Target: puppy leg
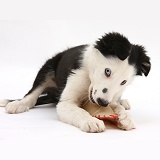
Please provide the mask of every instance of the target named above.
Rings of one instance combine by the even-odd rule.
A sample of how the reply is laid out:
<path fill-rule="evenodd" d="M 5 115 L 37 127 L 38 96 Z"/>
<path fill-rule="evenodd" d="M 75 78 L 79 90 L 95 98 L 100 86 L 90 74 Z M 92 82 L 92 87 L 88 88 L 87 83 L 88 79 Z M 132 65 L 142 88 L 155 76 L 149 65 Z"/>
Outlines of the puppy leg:
<path fill-rule="evenodd" d="M 127 110 L 131 109 L 131 106 L 128 100 L 124 99 L 123 99 L 119 101 L 120 105 L 121 105 Z"/>
<path fill-rule="evenodd" d="M 78 104 L 63 102 L 59 102 L 57 106 L 57 112 L 58 116 L 61 121 L 75 126 L 79 128 L 83 131 L 88 132 L 101 132 L 105 130 L 105 126 L 103 121 L 99 120 L 98 119 L 91 116 L 88 112 L 81 108 L 76 105 Z"/>
<path fill-rule="evenodd" d="M 59 102 L 57 105 L 57 112 L 58 116 L 61 121 L 75 126 L 86 132 L 101 132 L 105 130 L 105 127 L 104 122 L 93 117 L 86 111 L 84 109 L 80 108 L 81 104 L 83 104 L 88 98 L 88 90 L 90 83 L 90 81 L 86 72 L 87 71 L 79 70 L 75 70 L 73 74 L 68 77 L 66 86 L 63 91 L 60 98 Z M 81 83 L 83 83 L 83 85 L 78 85 Z"/>
<path fill-rule="evenodd" d="M 111 103 L 110 106 L 113 110 L 115 113 L 116 114 L 118 114 L 118 127 L 124 130 L 130 130 L 134 128 L 135 128 L 135 126 L 132 120 L 130 115 L 129 114 L 122 105 L 120 105 L 117 103 Z"/>
<path fill-rule="evenodd" d="M 5 109 L 7 113 L 19 113 L 27 111 L 34 106 L 39 96 L 43 91 L 44 90 L 44 86 L 43 85 L 38 87 L 35 90 L 26 96 L 21 100 L 18 100 L 8 103 Z"/>
<path fill-rule="evenodd" d="M 54 66 L 53 68 L 50 64 L 50 60 L 45 63 L 45 64 L 40 70 L 38 73 L 36 78 L 33 84 L 33 86 L 32 88 L 26 95 L 22 100 L 18 100 L 11 102 L 7 104 L 6 108 L 5 108 L 7 113 L 19 113 L 27 111 L 35 105 L 39 96 L 43 93 L 43 91 L 47 89 L 48 88 L 56 88 L 56 84 L 54 80 L 55 76 L 54 75 Z"/>

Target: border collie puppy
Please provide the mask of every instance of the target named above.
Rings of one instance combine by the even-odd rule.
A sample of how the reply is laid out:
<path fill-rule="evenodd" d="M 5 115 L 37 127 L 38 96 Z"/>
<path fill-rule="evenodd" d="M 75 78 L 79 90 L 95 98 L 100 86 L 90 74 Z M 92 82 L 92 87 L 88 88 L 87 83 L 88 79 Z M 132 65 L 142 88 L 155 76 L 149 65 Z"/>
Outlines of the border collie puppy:
<path fill-rule="evenodd" d="M 82 109 L 82 105 L 88 100 L 99 105 L 99 106 L 106 107 L 110 104 L 114 112 L 118 114 L 122 125 L 122 129 L 129 130 L 135 127 L 130 117 L 125 109 L 130 108 L 128 101 L 121 99 L 122 94 L 127 85 L 131 83 L 135 76 L 139 75 L 143 75 L 147 76 L 151 67 L 150 59 L 146 54 L 144 47 L 137 45 L 131 44 L 127 38 L 120 34 L 113 32 L 104 35 L 93 44 L 89 45 L 83 45 L 68 49 L 54 56 L 45 63 L 39 71 L 31 89 L 21 100 L 10 101 L 8 100 L 0 102 L 1 106 L 6 106 L 6 113 L 19 113 L 27 111 L 37 105 L 52 103 L 57 103 L 57 112 L 58 116 L 61 121 L 75 126 L 86 132 L 101 132 L 105 130 L 104 122 L 91 116 L 88 112 Z"/>

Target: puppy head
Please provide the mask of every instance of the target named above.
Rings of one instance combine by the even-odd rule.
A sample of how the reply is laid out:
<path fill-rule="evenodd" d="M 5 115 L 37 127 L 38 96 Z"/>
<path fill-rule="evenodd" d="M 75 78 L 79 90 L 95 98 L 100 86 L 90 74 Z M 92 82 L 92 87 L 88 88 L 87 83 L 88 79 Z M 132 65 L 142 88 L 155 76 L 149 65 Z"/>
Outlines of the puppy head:
<path fill-rule="evenodd" d="M 138 45 L 132 45 L 128 40 L 128 39 L 121 35 L 117 33 L 111 33 L 107 34 L 97 41 L 93 48 L 93 62 L 92 60 L 89 62 L 93 63 L 91 68 L 90 66 L 90 76 L 91 84 L 89 88 L 89 96 L 90 100 L 94 103 L 96 103 L 101 106 L 107 106 L 110 102 L 115 101 L 117 101 L 121 96 L 123 92 L 127 85 L 131 83 L 135 76 L 136 75 L 140 75 L 145 74 L 143 75 L 147 76 L 150 70 L 151 65 L 150 63 L 150 59 L 145 53 L 145 51 L 143 47 Z"/>
<path fill-rule="evenodd" d="M 122 94 L 123 90 L 125 89 L 127 85 L 131 83 L 136 73 L 135 67 L 133 65 L 129 65 L 128 61 L 128 57 L 127 59 L 123 61 L 118 58 L 114 57 L 106 58 L 102 55 L 99 55 L 99 58 L 96 64 L 96 66 L 90 77 L 91 83 L 89 89 L 89 97 L 91 101 L 91 102 L 96 103 L 101 106 L 107 106 L 110 102 L 118 100 Z"/>

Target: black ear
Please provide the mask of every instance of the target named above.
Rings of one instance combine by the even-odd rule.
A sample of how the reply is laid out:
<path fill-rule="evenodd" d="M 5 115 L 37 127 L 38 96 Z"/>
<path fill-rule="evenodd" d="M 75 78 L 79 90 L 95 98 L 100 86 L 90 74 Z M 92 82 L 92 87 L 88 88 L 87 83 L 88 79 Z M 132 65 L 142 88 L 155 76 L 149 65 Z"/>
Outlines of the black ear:
<path fill-rule="evenodd" d="M 145 76 L 148 76 L 149 73 L 151 68 L 150 57 L 149 58 L 146 54 L 146 51 L 143 46 L 137 45 L 132 45 L 131 56 L 130 54 L 129 60 L 129 64 L 134 65 L 135 65 L 137 71 L 137 75 L 141 75 L 141 77 L 144 73 Z"/>
<path fill-rule="evenodd" d="M 110 33 L 106 34 L 103 36 L 97 41 L 96 40 L 95 48 L 99 50 L 105 57 L 111 56 L 113 57 L 117 57 L 121 60 L 124 60 L 130 55 L 131 45 L 127 38 L 120 34 L 115 32 Z"/>
<path fill-rule="evenodd" d="M 147 75 L 149 74 L 151 67 L 150 59 L 147 55 L 143 60 L 141 67 L 141 72 L 144 73 L 145 76 L 149 76 Z"/>

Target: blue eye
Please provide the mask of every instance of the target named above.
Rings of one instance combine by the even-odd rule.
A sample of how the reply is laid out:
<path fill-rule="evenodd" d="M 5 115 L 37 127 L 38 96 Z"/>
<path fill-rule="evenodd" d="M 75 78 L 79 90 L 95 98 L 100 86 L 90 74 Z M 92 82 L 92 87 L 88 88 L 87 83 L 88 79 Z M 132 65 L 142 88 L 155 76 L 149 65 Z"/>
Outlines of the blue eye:
<path fill-rule="evenodd" d="M 105 75 L 108 77 L 110 77 L 111 73 L 111 70 L 108 68 L 106 68 L 105 71 Z"/>

